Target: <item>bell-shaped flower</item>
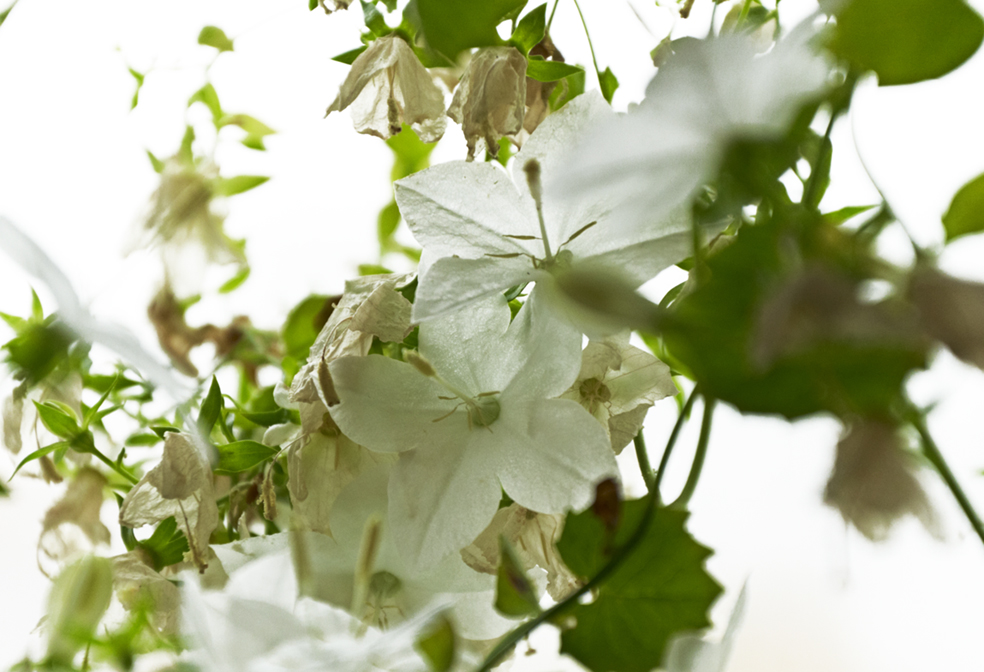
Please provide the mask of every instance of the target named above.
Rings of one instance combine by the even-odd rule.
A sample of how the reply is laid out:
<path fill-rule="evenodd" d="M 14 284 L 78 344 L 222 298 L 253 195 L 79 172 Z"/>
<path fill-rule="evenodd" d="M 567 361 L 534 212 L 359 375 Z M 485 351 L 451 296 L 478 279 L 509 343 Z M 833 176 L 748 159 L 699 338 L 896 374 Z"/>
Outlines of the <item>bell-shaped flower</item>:
<path fill-rule="evenodd" d="M 154 524 L 173 516 L 180 530 L 185 534 L 189 544 L 188 556 L 203 573 L 208 565 L 210 536 L 217 526 L 219 518 L 212 481 L 211 469 L 204 455 L 206 449 L 201 438 L 191 434 L 172 432 L 166 435 L 163 457 L 160 463 L 143 477 L 127 494 L 120 507 L 119 519 L 121 525 L 137 528 L 147 524 Z"/>
<path fill-rule="evenodd" d="M 759 56 L 757 43 L 745 35 L 726 35 L 706 40 L 681 40 L 674 43 L 675 53 L 666 61 L 648 87 L 644 101 L 626 115 L 611 119 L 583 137 L 578 148 L 564 157 L 564 168 L 548 186 L 571 198 L 604 194 L 618 200 L 624 226 L 643 230 L 689 202 L 699 187 L 714 177 L 724 153 L 734 140 L 779 139 L 789 128 L 802 105 L 821 96 L 832 67 L 808 43 L 815 31 L 806 23 L 792 31 L 767 54 Z"/>
<path fill-rule="evenodd" d="M 420 613 L 436 602 L 446 604 L 448 617 L 457 635 L 466 639 L 482 641 L 498 638 L 516 624 L 498 615 L 493 606 L 495 595 L 495 577 L 475 571 L 465 564 L 460 556 L 450 555 L 436 564 L 414 567 L 396 546 L 393 527 L 388 520 L 388 485 L 392 468 L 388 465 L 380 465 L 359 475 L 340 495 L 331 514 L 332 538 L 316 533 L 298 533 L 292 541 L 302 594 L 346 608 L 365 624 L 388 628 Z"/>
<path fill-rule="evenodd" d="M 435 142 L 443 136 L 446 124 L 443 93 L 423 66 L 408 43 L 401 37 L 394 33 L 374 40 L 353 62 L 349 73 L 340 88 L 339 94 L 328 108 L 325 115 L 351 107 L 351 113 L 356 131 L 386 139 L 400 132 L 403 124 L 409 125 L 425 143 Z"/>
<path fill-rule="evenodd" d="M 542 294 L 564 319 L 585 327 L 555 284 L 555 276 L 574 268 L 619 276 L 634 288 L 690 254 L 691 240 L 689 221 L 682 217 L 654 221 L 648 232 L 628 233 L 611 220 L 611 203 L 601 193 L 564 195 L 540 185 L 561 169 L 560 159 L 588 127 L 611 119 L 615 114 L 596 91 L 578 97 L 540 124 L 515 158 L 512 180 L 497 164 L 454 162 L 437 165 L 395 183 L 396 202 L 424 252 L 412 315 L 415 321 L 424 321 L 454 311 L 475 300 L 532 282 L 537 283 L 532 295 Z"/>
<path fill-rule="evenodd" d="M 527 82 L 526 78 L 527 60 L 518 50 L 510 46 L 486 47 L 478 50 L 469 62 L 457 87 L 447 115 L 461 125 L 468 146 L 468 161 L 473 160 L 476 152 L 483 142 L 492 155 L 497 155 L 499 147 L 498 140 L 505 136 L 515 136 L 523 130 L 526 108 Z"/>
<path fill-rule="evenodd" d="M 605 427 L 610 437 L 612 447 L 617 455 L 639 432 L 649 408 L 658 400 L 677 393 L 669 367 L 651 354 L 629 345 L 627 333 L 599 341 L 591 341 L 583 352 L 581 370 L 574 384 L 561 398 L 571 399 L 581 404 Z"/>
<path fill-rule="evenodd" d="M 330 411 L 344 433 L 373 451 L 401 453 L 389 484 L 389 518 L 397 547 L 414 569 L 433 565 L 472 542 L 489 523 L 497 510 L 503 488 L 516 503 L 549 514 L 586 506 L 592 500 L 595 483 L 618 472 L 604 429 L 576 403 L 552 398 L 564 392 L 577 377 L 579 344 L 554 341 L 555 321 L 543 319 L 536 295 L 530 298 L 513 321 L 505 299 L 499 294 L 443 319 L 422 324 L 419 335 L 420 353 L 405 363 L 377 355 L 342 358 L 329 367 L 341 402 Z"/>

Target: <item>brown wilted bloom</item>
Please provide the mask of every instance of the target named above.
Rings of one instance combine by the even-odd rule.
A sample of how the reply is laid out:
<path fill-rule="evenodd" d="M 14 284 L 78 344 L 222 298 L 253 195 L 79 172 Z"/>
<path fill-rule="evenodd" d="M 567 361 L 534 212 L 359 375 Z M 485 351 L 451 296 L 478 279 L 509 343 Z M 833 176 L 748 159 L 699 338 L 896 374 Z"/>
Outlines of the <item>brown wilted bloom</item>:
<path fill-rule="evenodd" d="M 327 109 L 326 115 L 350 107 L 355 128 L 358 132 L 387 139 L 400 132 L 404 123 L 410 126 L 425 143 L 437 142 L 443 135 L 446 124 L 443 94 L 406 41 L 394 33 L 374 40 L 363 53 L 356 58 L 334 101 Z"/>
<path fill-rule="evenodd" d="M 225 234 L 223 227 L 225 216 L 215 212 L 213 207 L 219 175 L 217 165 L 207 160 L 189 161 L 177 155 L 165 160 L 160 185 L 152 198 L 151 209 L 145 220 L 143 238 L 137 246 L 162 246 L 167 266 L 175 265 L 174 256 L 180 256 L 185 246 L 200 246 L 207 260 L 216 264 L 247 263 L 241 248 Z"/>
<path fill-rule="evenodd" d="M 478 148 L 483 141 L 490 154 L 496 155 L 499 148 L 498 140 L 505 136 L 514 136 L 522 131 L 525 117 L 527 85 L 526 81 L 527 59 L 512 46 L 482 48 L 476 52 L 467 66 L 447 113 L 453 120 L 462 125 L 468 148 L 468 160 L 473 160 Z"/>
<path fill-rule="evenodd" d="M 883 304 L 864 303 L 859 299 L 857 286 L 848 278 L 830 269 L 819 266 L 809 266 L 793 277 L 766 300 L 759 311 L 751 343 L 750 359 L 753 364 L 763 370 L 768 369 L 778 358 L 799 353 L 824 341 L 854 342 L 860 344 L 879 342 L 897 346 L 917 346 L 921 341 L 915 315 L 899 306 L 897 311 Z"/>
<path fill-rule="evenodd" d="M 210 536 L 218 524 L 219 518 L 212 481 L 212 472 L 204 454 L 205 448 L 198 437 L 184 433 L 171 432 L 166 435 L 162 462 L 142 478 L 126 496 L 120 508 L 119 519 L 121 525 L 136 528 L 148 524 L 155 524 L 173 516 L 179 529 L 184 532 L 189 544 L 189 556 L 202 573 L 208 565 Z"/>
<path fill-rule="evenodd" d="M 158 293 L 148 307 L 148 316 L 156 331 L 161 347 L 178 370 L 191 377 L 198 377 L 198 370 L 188 358 L 192 349 L 207 342 L 214 344 L 217 356 L 222 357 L 230 353 L 242 337 L 249 323 L 248 318 L 241 316 L 237 317 L 226 327 L 222 328 L 209 324 L 194 328 L 189 326 L 185 319 L 184 310 L 169 286 L 165 286 Z"/>
<path fill-rule="evenodd" d="M 58 571 L 48 573 L 48 569 L 57 569 L 92 551 L 96 545 L 110 545 L 110 532 L 100 520 L 100 511 L 104 498 L 104 488 L 107 482 L 104 476 L 94 469 L 83 467 L 74 477 L 62 498 L 46 512 L 42 524 L 42 530 L 38 543 L 38 563 L 44 573 L 52 575 Z"/>
<path fill-rule="evenodd" d="M 514 503 L 498 510 L 489 526 L 468 546 L 461 550 L 461 555 L 466 565 L 479 572 L 495 575 L 499 566 L 501 550 L 499 539 L 504 536 L 514 548 L 525 571 L 538 566 L 547 573 L 547 592 L 556 600 L 561 600 L 579 587 L 580 583 L 563 562 L 555 545 L 562 532 L 564 520 L 563 515 L 538 513 Z"/>
<path fill-rule="evenodd" d="M 890 528 L 896 520 L 908 514 L 917 517 L 931 533 L 936 534 L 936 518 L 925 493 L 914 474 L 916 466 L 913 458 L 905 452 L 896 427 L 880 420 L 865 419 L 852 424 L 837 445 L 835 463 L 824 492 L 824 503 L 839 510 L 842 516 L 870 540 L 877 541 L 885 539 Z"/>
<path fill-rule="evenodd" d="M 947 346 L 959 359 L 984 369 L 984 284 L 960 280 L 930 267 L 921 267 L 913 273 L 909 287 L 909 297 L 918 310 L 924 330 L 931 336 Z"/>
<path fill-rule="evenodd" d="M 177 633 L 179 624 L 180 594 L 178 587 L 147 564 L 144 551 L 138 550 L 111 558 L 113 570 L 113 588 L 122 606 L 128 611 L 147 609 L 152 623 L 157 631 L 167 635 Z"/>
<path fill-rule="evenodd" d="M 549 99 L 555 88 L 559 85 L 567 86 L 566 81 L 562 80 L 563 84 L 559 82 L 542 82 L 526 77 L 526 111 L 523 124 L 524 137 L 529 137 L 550 112 Z M 542 41 L 533 47 L 530 51 L 531 56 L 540 56 L 547 60 L 558 62 L 564 62 L 563 56 L 553 43 L 549 36 L 545 36 Z"/>

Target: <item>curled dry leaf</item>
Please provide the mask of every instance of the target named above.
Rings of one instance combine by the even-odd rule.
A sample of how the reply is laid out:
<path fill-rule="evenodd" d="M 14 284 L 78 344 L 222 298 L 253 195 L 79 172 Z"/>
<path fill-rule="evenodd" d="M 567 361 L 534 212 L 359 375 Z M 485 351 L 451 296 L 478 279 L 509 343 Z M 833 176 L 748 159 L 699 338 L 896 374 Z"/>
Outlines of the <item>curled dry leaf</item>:
<path fill-rule="evenodd" d="M 435 142 L 443 136 L 446 124 L 443 94 L 406 41 L 394 33 L 377 39 L 352 63 L 351 70 L 340 88 L 339 94 L 327 110 L 326 115 L 350 107 L 355 127 L 358 132 L 387 139 L 400 132 L 404 123 L 410 126 L 425 143 Z"/>
<path fill-rule="evenodd" d="M 936 518 L 925 493 L 914 474 L 916 465 L 912 457 L 903 450 L 897 428 L 882 421 L 868 419 L 852 424 L 837 445 L 835 463 L 824 493 L 824 502 L 840 511 L 841 515 L 872 541 L 883 540 L 894 522 L 906 514 L 916 516 L 931 533 L 936 533 Z"/>
<path fill-rule="evenodd" d="M 960 280 L 932 268 L 926 267 L 917 270 L 910 279 L 909 296 L 919 312 L 923 328 L 928 334 L 948 347 L 959 359 L 984 369 L 984 284 Z"/>
<path fill-rule="evenodd" d="M 140 551 L 134 551 L 129 553 L 113 557 L 113 587 L 119 601 L 127 611 L 146 610 L 150 613 L 151 622 L 158 631 L 164 634 L 173 634 L 178 631 L 180 598 L 180 593 L 176 585 L 161 575 L 145 562 Z"/>
<path fill-rule="evenodd" d="M 156 331 L 160 345 L 177 369 L 187 376 L 198 377 L 198 370 L 190 360 L 190 353 L 194 348 L 207 342 L 214 343 L 218 358 L 227 355 L 239 341 L 248 323 L 248 317 L 235 317 L 228 327 L 222 328 L 209 324 L 194 328 L 187 324 L 183 309 L 170 286 L 165 286 L 158 293 L 148 307 L 148 316 Z"/>
<path fill-rule="evenodd" d="M 22 447 L 22 423 L 24 411 L 23 398 L 14 394 L 4 399 L 2 409 L 3 439 L 4 446 L 13 454 L 18 454 Z"/>
<path fill-rule="evenodd" d="M 628 344 L 628 333 L 603 339 L 591 341 L 583 352 L 581 370 L 575 383 L 561 397 L 578 402 L 606 427 L 613 448 L 617 454 L 636 436 L 641 428 L 648 410 L 656 401 L 677 394 L 677 389 L 668 366 L 649 353 Z"/>
<path fill-rule="evenodd" d="M 205 446 L 200 446 L 200 439 L 190 434 L 173 432 L 166 435 L 163 458 L 160 464 L 145 475 L 127 495 L 120 509 L 120 525 L 136 528 L 148 524 L 154 524 L 173 516 L 188 540 L 191 559 L 202 573 L 207 566 L 209 536 L 218 524 L 218 511 L 213 490 L 211 470 L 204 456 Z"/>
<path fill-rule="evenodd" d="M 526 81 L 527 59 L 514 47 L 489 47 L 481 49 L 472 57 L 456 90 L 447 114 L 461 125 L 468 145 L 468 159 L 472 161 L 483 140 L 490 154 L 496 155 L 499 147 L 498 140 L 504 136 L 514 136 L 523 130 L 526 111 L 527 86 Z"/>
<path fill-rule="evenodd" d="M 103 502 L 104 488 L 107 482 L 105 477 L 94 469 L 83 467 L 70 483 L 63 497 L 47 511 L 42 523 L 42 530 L 38 544 L 38 562 L 43 571 L 54 569 L 74 561 L 93 550 L 96 545 L 108 545 L 111 540 L 109 531 L 100 520 L 100 510 Z"/>
<path fill-rule="evenodd" d="M 562 532 L 564 517 L 558 514 L 541 514 L 514 503 L 498 510 L 489 526 L 468 546 L 461 550 L 461 555 L 466 564 L 478 572 L 495 575 L 500 562 L 501 547 L 499 539 L 502 535 L 511 543 L 526 571 L 538 566 L 547 572 L 547 591 L 554 600 L 561 600 L 581 585 L 578 580 L 563 563 L 555 545 Z"/>
<path fill-rule="evenodd" d="M 411 316 L 412 305 L 398 290 L 408 285 L 414 278 L 413 274 L 369 276 L 346 282 L 345 290 L 311 348 L 308 362 L 295 377 L 290 392 L 290 401 L 300 403 L 310 403 L 318 401 L 329 408 L 339 402 L 327 365 L 342 356 L 366 356 L 375 336 L 385 342 L 400 342 L 412 331 Z M 316 426 L 320 427 L 319 417 L 314 411 Z"/>

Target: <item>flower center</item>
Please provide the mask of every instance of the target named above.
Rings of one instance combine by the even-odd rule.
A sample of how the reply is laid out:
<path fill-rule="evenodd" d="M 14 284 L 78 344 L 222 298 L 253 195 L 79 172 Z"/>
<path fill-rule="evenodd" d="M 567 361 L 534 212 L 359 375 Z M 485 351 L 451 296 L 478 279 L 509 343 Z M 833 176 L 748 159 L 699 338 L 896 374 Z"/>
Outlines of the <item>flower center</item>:
<path fill-rule="evenodd" d="M 480 395 L 475 399 L 466 400 L 466 404 L 468 409 L 469 421 L 471 426 L 484 428 L 488 427 L 498 419 L 501 409 L 497 396 L 492 396 L 497 393 L 493 393 L 490 395 Z"/>
<path fill-rule="evenodd" d="M 592 410 L 599 404 L 608 403 L 611 399 L 612 395 L 610 390 L 599 378 L 590 378 L 583 381 L 579 387 L 579 392 L 583 400 L 589 404 Z"/>

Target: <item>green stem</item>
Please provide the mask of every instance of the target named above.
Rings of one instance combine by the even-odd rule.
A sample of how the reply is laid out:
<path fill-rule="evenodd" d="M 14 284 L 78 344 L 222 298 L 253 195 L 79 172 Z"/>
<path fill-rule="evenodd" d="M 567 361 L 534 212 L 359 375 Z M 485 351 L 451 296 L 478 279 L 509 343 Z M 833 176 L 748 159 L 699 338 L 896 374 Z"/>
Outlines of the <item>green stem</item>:
<path fill-rule="evenodd" d="M 747 18 L 748 14 L 750 10 L 752 0 L 745 0 L 743 6 L 736 23 L 735 30 L 736 34 L 740 30 L 744 23 Z"/>
<path fill-rule="evenodd" d="M 696 451 L 691 469 L 684 487 L 680 495 L 669 507 L 675 509 L 685 509 L 693 495 L 700 477 L 706 454 L 710 436 L 715 403 L 713 398 L 705 397 L 703 417 Z"/>
<path fill-rule="evenodd" d="M 93 448 L 90 451 L 94 456 L 127 480 L 134 485 L 138 483 L 138 479 L 125 470 L 107 457 L 98 450 Z"/>
<path fill-rule="evenodd" d="M 681 410 L 667 443 L 654 479 L 653 489 L 659 490 L 661 482 L 665 474 L 670 456 L 684 424 L 689 415 L 694 404 L 698 396 L 698 389 L 696 386 L 685 403 Z"/>
<path fill-rule="evenodd" d="M 836 111 L 832 113 L 822 140 L 814 169 L 811 173 L 804 191 L 801 201 L 803 203 L 812 203 L 819 185 L 818 173 L 817 168 L 825 163 L 828 155 L 832 150 L 832 144 L 830 140 L 833 128 L 838 115 Z"/>
<path fill-rule="evenodd" d="M 549 32 L 558 6 L 561 0 L 555 0 L 553 8 L 551 11 L 549 18 L 546 25 L 545 31 L 545 35 L 549 35 Z"/>
<path fill-rule="evenodd" d="M 642 429 L 640 430 L 633 440 L 638 464 L 647 488 L 647 492 L 651 492 L 655 482 L 655 473 L 652 469 L 646 447 Z"/>
<path fill-rule="evenodd" d="M 552 607 L 542 612 L 536 617 L 524 623 L 506 635 L 488 655 L 476 672 L 489 672 L 520 641 L 540 625 L 556 618 L 579 603 L 581 597 L 600 586 L 631 554 L 644 537 L 659 505 L 658 473 L 646 499 L 646 507 L 641 521 L 627 541 L 598 573 L 583 586 Z M 696 389 L 682 410 L 664 451 L 664 458 L 669 454 L 679 434 L 680 429 L 696 396 Z"/>
<path fill-rule="evenodd" d="M 593 45 L 585 19 L 577 0 L 573 0 L 584 28 L 593 62 L 594 68 L 599 77 L 599 86 L 600 84 L 600 70 L 598 66 Z"/>
<path fill-rule="evenodd" d="M 963 511 L 977 535 L 984 543 L 984 525 L 967 496 L 959 484 L 954 474 L 947 464 L 935 442 L 930 435 L 923 419 L 917 416 L 912 422 L 922 441 L 923 452 L 940 474 Z"/>

